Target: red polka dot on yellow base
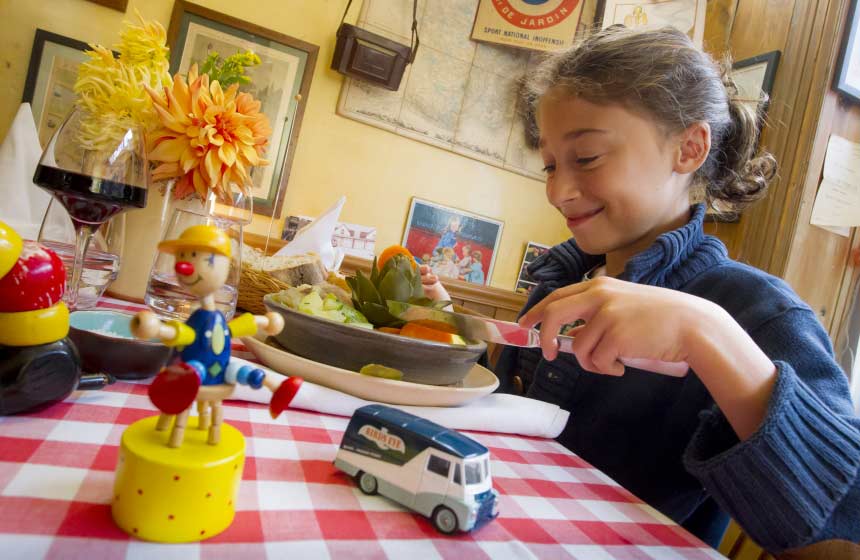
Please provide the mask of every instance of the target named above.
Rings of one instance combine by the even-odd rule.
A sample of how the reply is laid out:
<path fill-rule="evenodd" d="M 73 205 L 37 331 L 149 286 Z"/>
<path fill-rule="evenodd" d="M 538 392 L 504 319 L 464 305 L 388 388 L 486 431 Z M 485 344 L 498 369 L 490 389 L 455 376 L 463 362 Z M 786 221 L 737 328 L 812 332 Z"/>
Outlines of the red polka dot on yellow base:
<path fill-rule="evenodd" d="M 123 531 L 145 540 L 169 543 L 200 541 L 217 535 L 229 527 L 235 515 L 234 507 L 244 464 L 245 441 L 240 432 L 226 424 L 222 424 L 220 444 L 212 446 L 207 444 L 208 430 L 197 430 L 195 419 L 190 419 L 182 446 L 177 449 L 166 446 L 170 431 L 157 432 L 155 428 L 157 420 L 156 416 L 140 420 L 128 427 L 123 434 L 115 480 L 112 512 L 115 522 Z"/>

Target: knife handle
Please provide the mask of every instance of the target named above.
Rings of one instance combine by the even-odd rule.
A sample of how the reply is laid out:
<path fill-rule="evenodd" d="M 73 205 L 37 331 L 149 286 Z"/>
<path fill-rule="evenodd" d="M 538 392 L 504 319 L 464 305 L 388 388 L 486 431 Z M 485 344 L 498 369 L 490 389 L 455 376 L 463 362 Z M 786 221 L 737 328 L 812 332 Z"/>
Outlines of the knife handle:
<path fill-rule="evenodd" d="M 657 360 L 640 358 L 620 358 L 621 363 L 628 367 L 675 377 L 682 377 L 686 376 L 689 370 L 689 365 L 685 362 L 669 362 Z M 573 354 L 572 343 L 574 338 L 569 336 L 558 335 L 559 351 Z"/>

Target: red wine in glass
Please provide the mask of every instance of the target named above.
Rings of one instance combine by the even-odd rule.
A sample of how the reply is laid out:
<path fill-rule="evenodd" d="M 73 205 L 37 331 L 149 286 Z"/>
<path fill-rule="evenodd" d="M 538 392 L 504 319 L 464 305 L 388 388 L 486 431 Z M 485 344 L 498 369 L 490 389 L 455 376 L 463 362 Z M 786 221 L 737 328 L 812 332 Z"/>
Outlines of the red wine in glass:
<path fill-rule="evenodd" d="M 68 211 L 77 229 L 82 224 L 88 224 L 97 227 L 122 211 L 133 208 L 145 208 L 147 198 L 147 189 L 109 180 L 89 176 L 40 164 L 37 168 L 34 177 L 34 182 L 49 191 Z"/>

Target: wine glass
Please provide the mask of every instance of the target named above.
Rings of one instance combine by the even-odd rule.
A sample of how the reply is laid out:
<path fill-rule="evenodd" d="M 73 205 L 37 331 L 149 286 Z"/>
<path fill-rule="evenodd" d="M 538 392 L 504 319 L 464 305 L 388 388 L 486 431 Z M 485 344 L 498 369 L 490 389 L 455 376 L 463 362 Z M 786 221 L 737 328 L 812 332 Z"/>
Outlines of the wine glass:
<path fill-rule="evenodd" d="M 68 212 L 75 230 L 75 253 L 71 279 L 67 286 L 67 303 L 72 310 L 77 307 L 78 291 L 86 253 L 95 232 L 112 217 L 126 210 L 146 207 L 148 180 L 148 168 L 143 130 L 139 126 L 106 117 L 95 117 L 83 109 L 75 109 L 52 138 L 42 154 L 33 179 L 34 183 L 49 191 Z"/>

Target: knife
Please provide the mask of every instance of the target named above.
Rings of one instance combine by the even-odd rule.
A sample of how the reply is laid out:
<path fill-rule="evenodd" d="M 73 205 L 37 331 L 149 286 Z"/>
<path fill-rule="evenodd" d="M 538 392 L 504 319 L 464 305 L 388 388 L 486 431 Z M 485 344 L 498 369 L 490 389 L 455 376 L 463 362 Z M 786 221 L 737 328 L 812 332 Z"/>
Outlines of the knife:
<path fill-rule="evenodd" d="M 516 323 L 442 310 L 396 301 L 386 301 L 391 314 L 407 322 L 415 321 L 423 322 L 429 326 L 435 325 L 445 330 L 455 330 L 457 334 L 467 339 L 480 340 L 506 345 L 528 348 L 540 347 L 539 330 L 532 328 L 525 328 Z M 621 363 L 629 367 L 676 377 L 684 377 L 690 368 L 686 362 L 668 362 L 650 359 L 632 358 L 620 358 Z M 557 338 L 559 345 L 559 351 L 567 353 L 573 353 L 572 347 L 573 337 L 562 335 Z"/>

